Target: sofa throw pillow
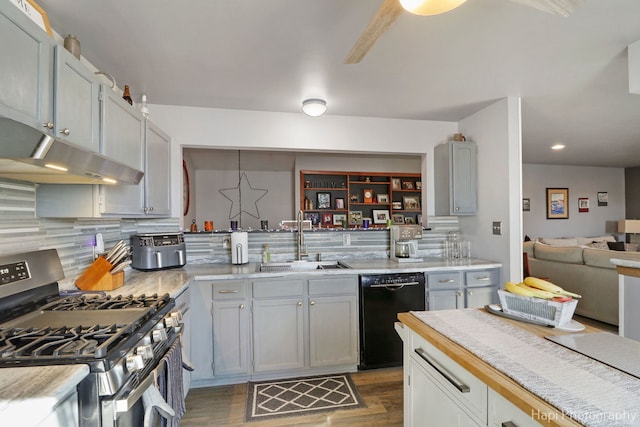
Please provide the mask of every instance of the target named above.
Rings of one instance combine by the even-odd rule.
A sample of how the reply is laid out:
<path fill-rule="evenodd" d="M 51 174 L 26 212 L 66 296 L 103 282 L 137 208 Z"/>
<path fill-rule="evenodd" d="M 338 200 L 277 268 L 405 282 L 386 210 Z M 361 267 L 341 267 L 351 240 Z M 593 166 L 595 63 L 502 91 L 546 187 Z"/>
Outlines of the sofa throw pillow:
<path fill-rule="evenodd" d="M 610 250 L 619 251 L 625 251 L 625 247 L 624 242 L 607 242 L 608 247 Z"/>
<path fill-rule="evenodd" d="M 542 241 L 540 242 L 553 246 L 561 247 L 574 246 L 578 246 L 577 240 L 574 238 L 543 238 L 539 240 Z"/>
<path fill-rule="evenodd" d="M 609 248 L 607 242 L 601 241 L 593 241 L 595 242 L 591 242 L 588 246 L 592 248 L 599 249 L 603 249 L 608 250 Z"/>

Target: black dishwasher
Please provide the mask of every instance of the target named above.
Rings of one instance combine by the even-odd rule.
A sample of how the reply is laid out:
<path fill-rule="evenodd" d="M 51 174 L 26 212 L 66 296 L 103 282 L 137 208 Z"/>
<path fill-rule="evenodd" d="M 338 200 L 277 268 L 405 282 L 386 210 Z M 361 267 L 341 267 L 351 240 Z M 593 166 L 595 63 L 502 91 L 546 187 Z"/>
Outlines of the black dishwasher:
<path fill-rule="evenodd" d="M 360 275 L 360 370 L 396 366 L 402 366 L 402 341 L 397 334 L 394 327 L 398 313 L 412 311 L 425 311 L 425 278 L 422 272 L 405 273 L 370 275 Z"/>

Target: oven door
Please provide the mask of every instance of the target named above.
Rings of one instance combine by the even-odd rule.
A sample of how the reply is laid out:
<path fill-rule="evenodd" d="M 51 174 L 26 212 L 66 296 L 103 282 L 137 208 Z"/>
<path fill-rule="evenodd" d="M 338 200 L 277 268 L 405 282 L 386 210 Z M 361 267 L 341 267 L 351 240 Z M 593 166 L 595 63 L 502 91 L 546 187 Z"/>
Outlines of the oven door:
<path fill-rule="evenodd" d="M 158 389 L 158 379 L 160 375 L 165 375 L 166 366 L 163 360 L 169 352 L 176 351 L 181 352 L 181 345 L 176 336 L 167 353 L 147 375 L 140 381 L 130 380 L 114 395 L 102 399 L 102 427 L 158 427 L 163 416 L 168 419 L 174 416 L 175 412 L 165 400 Z M 172 379 L 168 379 L 167 383 L 173 383 Z"/>

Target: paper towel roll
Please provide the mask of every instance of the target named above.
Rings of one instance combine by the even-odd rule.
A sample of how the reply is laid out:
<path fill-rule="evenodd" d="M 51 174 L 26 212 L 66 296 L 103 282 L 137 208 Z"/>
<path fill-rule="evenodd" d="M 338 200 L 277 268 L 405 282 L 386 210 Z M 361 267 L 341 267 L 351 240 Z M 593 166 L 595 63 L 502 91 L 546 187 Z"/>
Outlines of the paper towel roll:
<path fill-rule="evenodd" d="M 248 232 L 232 232 L 231 235 L 231 242 L 232 264 L 245 264 L 249 262 L 248 255 Z"/>

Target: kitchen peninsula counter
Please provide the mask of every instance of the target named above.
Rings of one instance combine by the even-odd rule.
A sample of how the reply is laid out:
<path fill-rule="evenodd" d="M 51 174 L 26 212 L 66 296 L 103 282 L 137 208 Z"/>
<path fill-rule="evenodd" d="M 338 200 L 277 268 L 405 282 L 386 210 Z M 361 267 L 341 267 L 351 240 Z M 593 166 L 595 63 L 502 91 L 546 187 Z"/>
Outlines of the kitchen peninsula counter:
<path fill-rule="evenodd" d="M 640 425 L 640 379 L 617 370 L 545 339 L 545 336 L 571 333 L 552 328 L 533 325 L 492 315 L 483 310 L 468 310 L 430 312 L 400 313 L 397 318 L 414 333 L 423 338 L 489 387 L 542 425 L 557 426 L 617 426 Z M 579 334 L 602 332 L 589 326 Z"/>

